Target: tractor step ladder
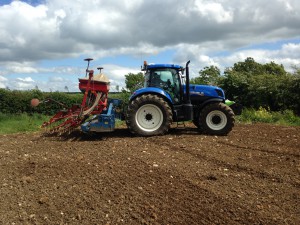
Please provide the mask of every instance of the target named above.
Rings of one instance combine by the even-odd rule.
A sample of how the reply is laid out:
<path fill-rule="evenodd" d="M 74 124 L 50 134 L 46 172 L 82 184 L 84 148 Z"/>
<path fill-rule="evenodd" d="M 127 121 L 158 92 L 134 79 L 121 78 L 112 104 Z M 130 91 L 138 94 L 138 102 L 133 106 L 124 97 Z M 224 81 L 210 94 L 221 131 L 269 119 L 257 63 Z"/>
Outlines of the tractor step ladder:
<path fill-rule="evenodd" d="M 184 121 L 180 121 L 178 122 L 177 123 L 177 127 L 175 128 L 185 128 L 186 126 L 185 127 L 185 122 Z"/>

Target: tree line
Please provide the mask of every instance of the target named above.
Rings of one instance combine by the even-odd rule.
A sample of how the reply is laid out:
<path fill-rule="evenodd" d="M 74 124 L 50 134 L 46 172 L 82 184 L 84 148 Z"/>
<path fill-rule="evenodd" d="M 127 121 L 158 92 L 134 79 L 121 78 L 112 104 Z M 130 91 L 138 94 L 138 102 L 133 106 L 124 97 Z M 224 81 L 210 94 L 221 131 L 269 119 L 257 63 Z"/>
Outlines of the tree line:
<path fill-rule="evenodd" d="M 235 63 L 231 68 L 226 68 L 223 74 L 221 74 L 220 69 L 215 66 L 206 67 L 199 71 L 199 76 L 191 80 L 191 83 L 216 85 L 224 89 L 227 98 L 234 100 L 242 104 L 244 107 L 257 109 L 260 107 L 274 111 L 292 110 L 298 115 L 300 115 L 300 69 L 295 67 L 292 73 L 286 71 L 283 66 L 272 62 L 264 64 L 260 64 L 250 57 L 249 57 L 244 60 L 246 61 Z"/>
<path fill-rule="evenodd" d="M 189 81 L 193 84 L 197 84 L 214 85 L 223 88 L 228 99 L 238 102 L 247 108 L 259 109 L 261 107 L 273 111 L 283 111 L 288 109 L 293 111 L 298 115 L 300 115 L 300 69 L 296 67 L 294 68 L 294 72 L 287 72 L 282 65 L 277 64 L 273 62 L 263 64 L 256 62 L 253 58 L 249 57 L 242 62 L 237 62 L 231 67 L 225 69 L 224 73 L 216 66 L 213 65 L 205 67 L 199 71 L 199 75 Z M 138 88 L 143 86 L 143 80 L 144 78 L 142 73 L 134 74 L 130 73 L 125 76 L 126 89 L 132 92 Z"/>
<path fill-rule="evenodd" d="M 252 58 L 248 57 L 242 62 L 237 62 L 231 67 L 225 69 L 223 74 L 218 67 L 212 65 L 205 67 L 199 71 L 199 75 L 191 80 L 191 84 L 198 84 L 215 85 L 224 89 L 227 98 L 240 103 L 247 108 L 259 109 L 261 107 L 273 111 L 277 111 L 292 110 L 295 114 L 300 115 L 300 69 L 295 67 L 293 72 L 287 72 L 282 65 L 277 64 L 273 62 L 262 64 L 258 63 Z M 10 113 L 12 114 L 25 112 L 30 113 L 34 112 L 48 115 L 52 115 L 61 109 L 61 106 L 57 104 L 42 104 L 38 107 L 34 108 L 30 106 L 30 99 L 35 98 L 41 99 L 52 98 L 59 102 L 64 102 L 68 106 L 75 104 L 81 104 L 83 94 L 69 94 L 57 92 L 44 93 L 38 90 L 20 91 L 14 90 L 0 89 L 0 113 Z M 144 81 L 144 77 L 142 73 L 136 74 L 130 73 L 125 76 L 126 91 L 124 88 L 117 98 L 123 99 L 125 105 L 131 93 L 135 90 L 143 86 Z"/>

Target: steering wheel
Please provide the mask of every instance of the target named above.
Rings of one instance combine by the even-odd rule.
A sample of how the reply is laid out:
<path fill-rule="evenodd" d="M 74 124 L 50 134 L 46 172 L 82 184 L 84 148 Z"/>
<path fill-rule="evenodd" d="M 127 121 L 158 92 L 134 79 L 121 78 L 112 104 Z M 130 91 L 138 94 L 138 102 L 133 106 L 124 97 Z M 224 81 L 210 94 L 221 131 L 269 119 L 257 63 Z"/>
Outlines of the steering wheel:
<path fill-rule="evenodd" d="M 174 87 L 171 83 L 170 79 L 169 79 L 165 82 L 163 82 L 163 89 L 168 90 L 172 90 L 173 92 L 174 88 Z"/>

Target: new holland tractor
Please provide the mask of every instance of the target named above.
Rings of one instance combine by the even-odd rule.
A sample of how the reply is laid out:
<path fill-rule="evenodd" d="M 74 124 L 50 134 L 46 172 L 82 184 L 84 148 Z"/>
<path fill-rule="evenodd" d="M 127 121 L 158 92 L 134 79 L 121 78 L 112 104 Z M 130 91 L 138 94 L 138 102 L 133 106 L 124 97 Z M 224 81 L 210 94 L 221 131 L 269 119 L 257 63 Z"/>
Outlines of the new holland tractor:
<path fill-rule="evenodd" d="M 141 136 L 147 136 L 162 135 L 168 132 L 172 122 L 192 121 L 201 133 L 213 135 L 226 135 L 232 130 L 235 121 L 234 116 L 241 112 L 240 107 L 232 101 L 225 100 L 224 91 L 219 87 L 204 85 L 195 85 L 189 83 L 189 60 L 184 67 L 172 64 L 147 64 L 145 61 L 142 69 L 145 73 L 145 80 L 144 87 L 135 91 L 130 97 L 128 107 L 125 113 L 125 118 L 127 126 L 132 133 Z M 104 132 L 113 131 L 115 127 L 115 119 L 116 111 L 122 100 L 114 99 L 108 100 L 109 85 L 109 81 L 105 75 L 101 73 L 101 67 L 98 68 L 100 72 L 98 75 L 94 75 L 94 71 L 89 69 L 89 64 L 92 59 L 88 58 L 88 65 L 86 71 L 86 77 L 79 79 L 79 88 L 84 95 L 81 104 L 74 105 L 68 109 L 64 108 L 56 114 L 48 121 L 43 123 L 42 127 L 49 128 L 50 133 L 62 133 L 69 132 L 80 126 L 81 130 L 86 133 L 93 132 Z M 31 105 L 36 106 L 41 103 L 38 99 L 31 99 Z M 41 102 L 55 102 L 63 106 L 65 105 L 52 99 L 47 99 Z"/>
<path fill-rule="evenodd" d="M 190 61 L 188 61 L 184 69 L 182 66 L 171 64 L 148 64 L 145 61 L 142 69 L 145 73 L 145 80 L 144 87 L 134 92 L 130 98 L 128 109 L 126 115 L 126 123 L 130 131 L 135 134 L 144 136 L 161 135 L 167 132 L 173 122 L 192 121 L 199 130 L 203 133 L 213 135 L 226 135 L 232 130 L 235 121 L 233 108 L 238 115 L 240 112 L 240 107 L 236 107 L 237 104 L 231 101 L 226 101 L 224 92 L 220 87 L 205 85 L 195 85 L 189 83 L 189 65 Z"/>

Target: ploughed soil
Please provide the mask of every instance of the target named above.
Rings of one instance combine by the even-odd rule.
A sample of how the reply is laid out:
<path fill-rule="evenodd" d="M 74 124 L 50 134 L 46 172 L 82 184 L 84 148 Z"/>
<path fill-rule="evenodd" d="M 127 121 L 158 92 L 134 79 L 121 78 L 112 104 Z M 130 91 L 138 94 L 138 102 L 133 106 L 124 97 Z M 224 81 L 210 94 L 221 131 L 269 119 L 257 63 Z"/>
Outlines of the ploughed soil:
<path fill-rule="evenodd" d="M 187 125 L 186 129 L 173 127 L 167 135 L 147 138 L 132 136 L 126 128 L 120 128 L 112 133 L 101 133 L 89 135 L 76 131 L 67 136 L 46 136 L 41 133 L 0 135 L 0 224 L 187 224 L 300 224 L 300 127 L 288 127 L 263 124 L 237 124 L 228 136 L 208 136 L 199 134 L 192 125 Z"/>

